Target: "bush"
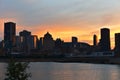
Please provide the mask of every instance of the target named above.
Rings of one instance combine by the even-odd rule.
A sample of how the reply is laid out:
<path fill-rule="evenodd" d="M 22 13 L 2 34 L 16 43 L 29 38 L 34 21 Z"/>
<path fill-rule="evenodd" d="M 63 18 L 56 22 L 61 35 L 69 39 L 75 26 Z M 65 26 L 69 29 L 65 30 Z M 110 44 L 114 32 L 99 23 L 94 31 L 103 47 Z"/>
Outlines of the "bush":
<path fill-rule="evenodd" d="M 28 78 L 32 76 L 31 75 L 30 73 L 26 73 L 28 72 L 26 71 L 28 67 L 29 68 L 28 64 L 29 66 L 29 63 L 27 62 L 16 62 L 16 61 L 12 59 L 8 64 L 7 69 L 6 76 L 5 80 L 28 80 Z"/>

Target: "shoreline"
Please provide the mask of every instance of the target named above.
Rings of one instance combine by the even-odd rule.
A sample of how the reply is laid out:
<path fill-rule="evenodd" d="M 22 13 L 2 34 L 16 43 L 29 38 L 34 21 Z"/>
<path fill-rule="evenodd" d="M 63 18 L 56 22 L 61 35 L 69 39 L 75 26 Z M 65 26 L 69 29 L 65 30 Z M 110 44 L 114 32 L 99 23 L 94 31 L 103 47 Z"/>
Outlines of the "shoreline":
<path fill-rule="evenodd" d="M 88 58 L 84 57 L 80 58 L 82 57 L 72 58 L 31 58 L 25 57 L 27 58 L 23 57 L 25 58 L 13 58 L 15 61 L 20 62 L 52 62 L 67 63 L 86 63 L 101 64 L 113 64 L 120 65 L 120 58 L 110 57 L 106 57 L 108 58 L 104 57 L 100 57 Z M 6 63 L 10 62 L 10 59 L 12 58 L 0 58 L 0 63 Z"/>

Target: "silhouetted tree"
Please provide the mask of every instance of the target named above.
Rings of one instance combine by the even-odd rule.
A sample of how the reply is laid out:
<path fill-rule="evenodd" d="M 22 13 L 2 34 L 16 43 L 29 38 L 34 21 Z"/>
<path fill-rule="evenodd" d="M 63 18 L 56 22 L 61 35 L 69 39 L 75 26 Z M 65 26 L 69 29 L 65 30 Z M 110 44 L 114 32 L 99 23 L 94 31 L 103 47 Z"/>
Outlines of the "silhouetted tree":
<path fill-rule="evenodd" d="M 7 69 L 6 76 L 5 80 L 28 80 L 28 78 L 32 76 L 31 75 L 29 72 L 28 74 L 26 70 L 28 69 L 26 68 L 29 68 L 28 64 L 30 63 L 26 62 L 17 62 L 13 60 L 11 60 L 8 64 Z"/>

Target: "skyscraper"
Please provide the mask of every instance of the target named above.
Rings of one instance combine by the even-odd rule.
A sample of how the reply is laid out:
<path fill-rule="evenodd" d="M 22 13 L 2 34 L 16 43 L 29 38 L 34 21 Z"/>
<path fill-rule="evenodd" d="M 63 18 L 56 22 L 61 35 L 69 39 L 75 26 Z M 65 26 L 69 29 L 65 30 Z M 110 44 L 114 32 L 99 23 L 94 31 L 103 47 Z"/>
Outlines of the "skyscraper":
<path fill-rule="evenodd" d="M 26 30 L 22 30 L 24 31 L 19 32 L 19 35 L 25 37 L 31 36 L 31 32 Z"/>
<path fill-rule="evenodd" d="M 101 30 L 101 34 L 100 45 L 101 51 L 110 51 L 111 50 L 110 43 L 110 29 L 106 28 L 102 28 Z"/>
<path fill-rule="evenodd" d="M 23 45 L 21 47 L 23 52 L 29 54 L 30 52 L 30 45 L 31 37 L 30 39 L 31 35 L 31 32 L 26 30 L 22 30 L 24 31 L 19 32 L 19 34 L 22 39 L 21 44 Z"/>
<path fill-rule="evenodd" d="M 97 46 L 97 35 L 94 35 L 93 38 L 93 45 L 96 46 Z"/>
<path fill-rule="evenodd" d="M 38 39 L 37 35 L 32 35 L 30 31 L 24 30 L 19 33 L 20 37 L 21 39 L 22 37 L 21 44 L 21 48 L 23 52 L 27 55 L 29 55 L 32 49 L 33 50 L 38 48 Z"/>
<path fill-rule="evenodd" d="M 37 49 L 38 47 L 38 39 L 37 35 L 31 35 L 29 39 L 30 49 Z"/>
<path fill-rule="evenodd" d="M 46 50 L 51 50 L 55 47 L 55 43 L 53 39 L 51 34 L 48 32 L 44 35 L 43 40 L 43 49 Z"/>
<path fill-rule="evenodd" d="M 43 37 L 40 37 L 38 44 L 38 48 L 41 50 L 43 47 Z"/>
<path fill-rule="evenodd" d="M 115 36 L 115 55 L 116 57 L 120 57 L 120 33 L 116 33 Z"/>
<path fill-rule="evenodd" d="M 11 22 L 7 22 L 5 23 L 4 24 L 4 45 L 5 43 L 4 47 L 7 49 L 11 49 L 15 44 L 16 30 L 16 23 Z"/>

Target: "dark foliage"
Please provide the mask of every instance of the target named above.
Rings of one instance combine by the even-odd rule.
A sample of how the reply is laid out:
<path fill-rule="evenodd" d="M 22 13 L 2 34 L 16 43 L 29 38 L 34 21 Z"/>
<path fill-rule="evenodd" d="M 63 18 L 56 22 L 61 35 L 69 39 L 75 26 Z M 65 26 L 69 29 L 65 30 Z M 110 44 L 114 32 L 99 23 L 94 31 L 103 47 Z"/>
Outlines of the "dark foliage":
<path fill-rule="evenodd" d="M 6 75 L 6 76 L 5 80 L 28 80 L 28 78 L 32 76 L 31 75 L 30 73 L 26 73 L 28 72 L 26 71 L 28 67 L 29 68 L 28 64 L 29 66 L 29 63 L 27 62 L 17 62 L 13 60 L 11 60 L 8 64 Z"/>

